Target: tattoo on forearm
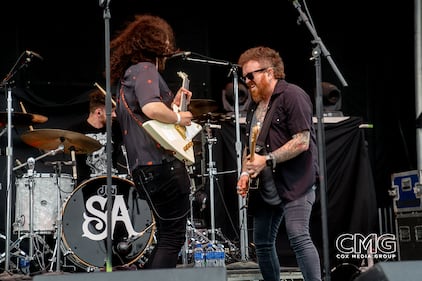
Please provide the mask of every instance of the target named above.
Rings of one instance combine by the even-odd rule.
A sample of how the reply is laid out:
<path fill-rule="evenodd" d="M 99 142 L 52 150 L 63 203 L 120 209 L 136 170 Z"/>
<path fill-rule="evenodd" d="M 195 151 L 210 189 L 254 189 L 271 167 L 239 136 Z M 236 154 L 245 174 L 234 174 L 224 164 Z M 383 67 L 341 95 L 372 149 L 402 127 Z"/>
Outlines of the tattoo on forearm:
<path fill-rule="evenodd" d="M 304 151 L 308 149 L 309 145 L 309 141 L 310 135 L 309 131 L 303 131 L 294 135 L 293 135 L 292 139 L 285 144 L 281 147 L 272 152 L 275 158 L 277 163 L 286 161 L 295 157 Z"/>

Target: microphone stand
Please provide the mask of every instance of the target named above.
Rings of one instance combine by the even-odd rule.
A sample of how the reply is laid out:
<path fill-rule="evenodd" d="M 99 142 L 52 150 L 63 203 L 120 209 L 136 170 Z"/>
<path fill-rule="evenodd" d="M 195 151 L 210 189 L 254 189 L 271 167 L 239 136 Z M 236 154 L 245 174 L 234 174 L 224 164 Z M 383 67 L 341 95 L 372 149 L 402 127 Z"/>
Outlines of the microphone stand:
<path fill-rule="evenodd" d="M 7 94 L 7 148 L 6 152 L 7 156 L 7 175 L 6 198 L 6 207 L 5 246 L 5 263 L 4 272 L 8 273 L 10 270 L 10 253 L 11 231 L 11 220 L 12 215 L 11 211 L 12 207 L 12 169 L 13 155 L 12 132 L 11 130 L 12 126 L 12 93 L 11 86 L 14 82 L 12 80 L 18 72 L 25 67 L 32 61 L 30 55 L 21 63 L 22 58 L 27 54 L 25 50 L 19 57 L 15 64 L 0 84 L 0 88 L 4 87 Z"/>
<path fill-rule="evenodd" d="M 325 135 L 323 117 L 323 110 L 322 93 L 321 78 L 322 74 L 321 67 L 321 52 L 327 59 L 343 86 L 347 86 L 347 83 L 333 61 L 330 54 L 305 13 L 301 10 L 301 6 L 297 0 L 292 1 L 294 6 L 298 11 L 300 16 L 300 20 L 304 22 L 311 33 L 314 39 L 312 43 L 316 45 L 312 52 L 312 60 L 314 60 L 316 79 L 316 95 L 315 99 L 317 119 L 318 160 L 319 166 L 320 195 L 322 228 L 323 250 L 323 259 L 325 276 L 324 280 L 329 281 L 331 280 L 330 272 L 329 251 L 328 229 L 327 224 L 328 226 L 326 195 L 326 168 L 325 145 Z"/>
<path fill-rule="evenodd" d="M 237 161 L 237 175 L 239 178 L 241 171 L 241 157 L 242 153 L 241 150 L 242 146 L 240 138 L 239 106 L 238 79 L 238 65 L 226 61 L 216 60 L 193 52 L 191 53 L 185 53 L 183 59 L 194 62 L 211 64 L 225 66 L 230 66 L 229 77 L 232 73 L 233 77 L 233 82 L 235 101 L 235 112 L 236 140 L 235 145 Z M 243 262 L 248 261 L 249 257 L 248 250 L 248 243 L 247 220 L 247 212 L 246 208 L 241 207 L 246 205 L 246 199 L 238 195 L 239 217 L 240 241 L 241 261 Z M 191 54 L 201 58 L 194 58 L 190 57 Z"/>
<path fill-rule="evenodd" d="M 106 69 L 105 73 L 106 79 L 106 124 L 107 140 L 106 144 L 107 164 L 107 243 L 106 272 L 112 272 L 112 229 L 113 231 L 112 222 L 112 193 L 111 189 L 112 185 L 112 144 L 111 140 L 112 136 L 112 128 L 111 124 L 112 120 L 111 116 L 112 110 L 111 85 L 110 84 L 110 28 L 110 19 L 111 17 L 109 8 L 109 4 L 110 0 L 99 0 L 100 7 L 104 8 L 103 16 L 105 24 L 105 61 Z"/>

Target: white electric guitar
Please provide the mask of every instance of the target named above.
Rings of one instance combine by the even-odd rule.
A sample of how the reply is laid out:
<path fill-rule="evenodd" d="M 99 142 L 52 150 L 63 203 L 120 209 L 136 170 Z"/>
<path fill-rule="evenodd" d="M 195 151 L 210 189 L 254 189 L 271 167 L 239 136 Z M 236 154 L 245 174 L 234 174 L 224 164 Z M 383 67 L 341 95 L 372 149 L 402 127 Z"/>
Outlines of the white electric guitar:
<path fill-rule="evenodd" d="M 143 128 L 164 148 L 168 150 L 173 151 L 176 158 L 183 161 L 188 165 L 194 164 L 195 160 L 193 146 L 193 138 L 202 130 L 202 126 L 194 122 L 193 122 L 188 126 L 183 126 L 176 124 L 165 123 L 155 120 L 150 120 L 143 123 Z M 186 95 L 182 94 L 180 105 L 179 107 L 175 106 L 173 108 L 174 112 L 187 111 Z M 189 89 L 189 80 L 187 74 L 180 71 L 177 73 L 182 79 L 182 84 L 184 88 Z"/>

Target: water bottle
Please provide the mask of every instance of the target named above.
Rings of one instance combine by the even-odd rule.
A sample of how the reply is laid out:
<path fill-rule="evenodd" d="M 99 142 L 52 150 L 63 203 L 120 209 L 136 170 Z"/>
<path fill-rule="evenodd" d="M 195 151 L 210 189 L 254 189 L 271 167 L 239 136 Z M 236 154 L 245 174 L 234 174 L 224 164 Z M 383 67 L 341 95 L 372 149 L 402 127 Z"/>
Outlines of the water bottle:
<path fill-rule="evenodd" d="M 208 243 L 206 250 L 205 257 L 206 255 L 206 267 L 216 267 L 216 252 L 214 248 L 212 243 Z"/>
<path fill-rule="evenodd" d="M 197 242 L 195 246 L 194 253 L 194 267 L 205 267 L 205 264 L 204 251 L 200 242 Z"/>
<path fill-rule="evenodd" d="M 21 272 L 26 275 L 29 275 L 30 273 L 30 261 L 26 258 L 20 258 L 19 260 L 19 264 Z"/>
<path fill-rule="evenodd" d="M 217 247 L 217 253 L 216 251 L 217 259 L 217 263 L 216 263 L 218 267 L 225 267 L 225 249 L 223 244 L 218 244 Z"/>

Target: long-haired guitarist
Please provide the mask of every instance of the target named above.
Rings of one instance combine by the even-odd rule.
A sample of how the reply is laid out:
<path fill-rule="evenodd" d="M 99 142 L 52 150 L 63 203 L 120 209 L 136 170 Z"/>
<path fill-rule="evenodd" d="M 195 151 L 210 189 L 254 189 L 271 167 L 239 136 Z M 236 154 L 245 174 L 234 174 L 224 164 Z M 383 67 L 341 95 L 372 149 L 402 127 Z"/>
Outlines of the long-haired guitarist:
<path fill-rule="evenodd" d="M 192 94 L 187 88 L 181 87 L 176 94 L 172 92 L 161 74 L 165 67 L 166 61 L 171 55 L 176 53 L 175 39 L 172 27 L 162 18 L 152 15 L 139 15 L 111 41 L 111 80 L 119 90 L 116 109 L 116 113 L 122 129 L 122 133 L 132 177 L 137 189 L 148 202 L 153 212 L 156 222 L 156 243 L 143 268 L 176 268 L 179 253 L 185 241 L 187 217 L 190 210 L 189 202 L 190 182 L 189 176 L 184 162 L 176 158 L 173 151 L 163 148 L 143 127 L 143 123 L 150 120 L 156 120 L 164 124 L 170 124 L 180 126 L 189 126 L 193 117 L 191 112 L 174 110 L 179 106 L 183 96 L 189 104 Z"/>

